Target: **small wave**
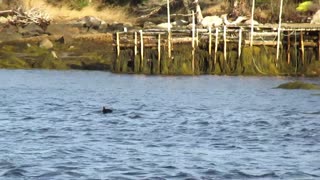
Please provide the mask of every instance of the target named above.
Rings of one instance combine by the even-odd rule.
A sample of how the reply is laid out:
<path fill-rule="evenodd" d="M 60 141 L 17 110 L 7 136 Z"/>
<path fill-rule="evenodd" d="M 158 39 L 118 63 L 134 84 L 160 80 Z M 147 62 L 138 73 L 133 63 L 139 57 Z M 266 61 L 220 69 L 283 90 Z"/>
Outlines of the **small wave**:
<path fill-rule="evenodd" d="M 61 175 L 61 172 L 59 171 L 54 171 L 50 172 L 47 172 L 42 174 L 36 177 L 39 178 L 50 178 Z"/>
<path fill-rule="evenodd" d="M 134 110 L 141 110 L 146 107 L 148 106 L 144 104 L 140 105 L 137 105 L 137 106 L 132 109 Z"/>
<path fill-rule="evenodd" d="M 65 138 L 63 136 L 55 135 L 49 135 L 43 138 L 46 139 L 60 139 Z"/>
<path fill-rule="evenodd" d="M 302 114 L 311 115 L 319 115 L 320 113 L 320 111 L 316 111 L 312 112 L 306 112 Z"/>
<path fill-rule="evenodd" d="M 236 179 L 241 178 L 246 178 L 250 179 L 249 178 L 253 179 L 260 178 L 279 178 L 279 177 L 276 173 L 272 172 L 265 173 L 261 174 L 252 174 L 248 173 L 238 170 L 232 170 L 234 171 L 230 171 L 232 172 L 223 176 L 226 178 Z"/>
<path fill-rule="evenodd" d="M 26 172 L 27 174 L 27 171 L 23 169 L 19 168 L 13 168 L 15 169 L 11 169 L 5 172 L 2 176 L 9 177 L 23 177 Z"/>
<path fill-rule="evenodd" d="M 191 174 L 184 172 L 180 172 L 175 175 L 170 177 L 169 179 L 172 178 L 177 178 L 190 179 L 194 179 L 195 177 Z"/>
<path fill-rule="evenodd" d="M 141 114 L 130 114 L 129 117 L 131 119 L 141 119 L 142 118 Z"/>
<path fill-rule="evenodd" d="M 271 124 L 269 122 L 262 120 L 258 120 L 260 121 L 255 121 L 254 124 L 255 126 L 262 127 L 270 126 Z"/>
<path fill-rule="evenodd" d="M 122 173 L 122 175 L 131 176 L 138 176 L 147 174 L 148 173 L 137 171 L 128 171 L 130 172 L 126 172 Z"/>
<path fill-rule="evenodd" d="M 35 117 L 27 116 L 28 117 L 23 117 L 22 120 L 30 120 L 37 119 Z"/>
<path fill-rule="evenodd" d="M 168 166 L 163 166 L 160 168 L 169 169 L 179 169 L 177 167 L 170 165 L 166 165 Z"/>
<path fill-rule="evenodd" d="M 198 124 L 202 126 L 207 126 L 211 124 L 207 121 L 200 121 L 195 124 Z"/>
<path fill-rule="evenodd" d="M 3 169 L 11 169 L 15 167 L 14 164 L 5 160 L 1 160 L 0 163 L 0 168 Z"/>
<path fill-rule="evenodd" d="M 284 121 L 280 123 L 280 125 L 286 127 L 292 124 L 292 122 L 290 121 Z"/>
<path fill-rule="evenodd" d="M 295 178 L 310 177 L 314 178 L 318 177 L 316 178 L 320 177 L 319 175 L 315 175 L 315 174 L 308 173 L 301 171 L 298 171 L 294 172 L 289 172 L 285 173 L 285 176 L 289 178 L 289 177 L 291 178 Z"/>
<path fill-rule="evenodd" d="M 71 166 L 60 165 L 58 166 L 53 167 L 60 170 L 67 170 L 71 171 L 72 170 L 76 170 L 80 168 L 73 166 Z"/>
<path fill-rule="evenodd" d="M 181 121 L 180 125 L 184 125 L 188 124 L 188 120 L 186 120 L 182 122 Z"/>
<path fill-rule="evenodd" d="M 223 173 L 217 170 L 213 169 L 209 169 L 205 171 L 204 174 L 209 175 L 222 175 Z"/>
<path fill-rule="evenodd" d="M 81 173 L 71 171 L 68 171 L 64 173 L 73 177 L 80 177 L 87 176 Z"/>
<path fill-rule="evenodd" d="M 145 146 L 148 148 L 158 148 L 160 146 L 152 144 L 149 144 Z"/>

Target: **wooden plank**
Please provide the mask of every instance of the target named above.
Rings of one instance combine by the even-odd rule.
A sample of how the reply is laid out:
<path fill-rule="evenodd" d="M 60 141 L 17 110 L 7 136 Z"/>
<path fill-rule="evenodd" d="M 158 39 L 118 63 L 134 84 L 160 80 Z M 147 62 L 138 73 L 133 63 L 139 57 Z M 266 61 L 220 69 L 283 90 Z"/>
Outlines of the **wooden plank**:
<path fill-rule="evenodd" d="M 290 64 L 291 58 L 290 52 L 291 44 L 290 33 L 288 30 L 287 35 L 287 64 Z"/>
<path fill-rule="evenodd" d="M 277 45 L 277 41 L 254 41 L 253 40 L 252 45 L 257 45 L 272 46 L 276 46 Z M 245 44 L 248 45 L 250 45 L 251 41 L 250 43 L 250 40 L 245 40 Z M 281 42 L 280 44 L 282 44 Z"/>

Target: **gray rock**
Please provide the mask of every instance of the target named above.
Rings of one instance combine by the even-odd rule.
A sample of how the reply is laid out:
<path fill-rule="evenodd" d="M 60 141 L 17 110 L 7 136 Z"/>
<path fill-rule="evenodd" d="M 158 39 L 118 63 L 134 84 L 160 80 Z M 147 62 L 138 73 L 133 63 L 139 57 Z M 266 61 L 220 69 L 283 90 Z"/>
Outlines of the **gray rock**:
<path fill-rule="evenodd" d="M 123 31 L 125 26 L 124 25 L 123 23 L 113 22 L 115 23 L 108 24 L 106 28 L 106 31 L 108 32 L 112 31 L 110 32 L 119 31 Z"/>
<path fill-rule="evenodd" d="M 93 16 L 86 16 L 82 18 L 78 21 L 83 25 L 83 27 L 87 28 L 87 32 L 88 31 L 92 28 L 93 29 L 98 30 L 102 24 L 105 24 L 105 22 L 98 18 Z"/>
<path fill-rule="evenodd" d="M 19 32 L 25 37 L 28 37 L 37 36 L 41 35 L 45 33 L 43 29 L 39 26 L 33 23 L 31 24 L 30 24 L 23 28 L 20 28 Z"/>
<path fill-rule="evenodd" d="M 8 19 L 4 17 L 0 17 L 0 24 L 4 24 L 8 23 Z"/>
<path fill-rule="evenodd" d="M 39 44 L 39 46 L 40 48 L 49 49 L 53 48 L 53 43 L 48 39 L 46 38 L 42 40 Z"/>
<path fill-rule="evenodd" d="M 318 10 L 313 16 L 310 23 L 313 24 L 320 24 L 320 10 Z"/>
<path fill-rule="evenodd" d="M 9 25 L 11 26 L 7 26 L 1 27 L 0 25 L 0 29 L 3 29 L 0 32 L 0 38 L 2 42 L 9 41 L 18 40 L 16 39 L 21 39 L 22 37 L 20 33 L 18 33 L 17 28 L 14 26 Z"/>

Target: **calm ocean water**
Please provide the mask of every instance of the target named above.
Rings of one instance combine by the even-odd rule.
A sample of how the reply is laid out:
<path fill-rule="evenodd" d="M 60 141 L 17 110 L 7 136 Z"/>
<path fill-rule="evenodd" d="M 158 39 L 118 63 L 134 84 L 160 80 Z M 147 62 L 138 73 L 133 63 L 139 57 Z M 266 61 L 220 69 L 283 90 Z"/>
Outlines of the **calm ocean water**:
<path fill-rule="evenodd" d="M 280 84 L 296 79 L 292 78 L 260 77 L 201 76 L 191 77 L 170 77 L 135 75 L 122 75 L 93 71 L 56 71 L 34 70 L 0 70 L 0 179 L 57 179 L 185 179 L 320 179 L 320 91 L 272 89 Z M 102 106 L 109 106 L 115 111 L 111 114 L 101 114 Z M 298 79 L 319 84 L 320 79 Z"/>

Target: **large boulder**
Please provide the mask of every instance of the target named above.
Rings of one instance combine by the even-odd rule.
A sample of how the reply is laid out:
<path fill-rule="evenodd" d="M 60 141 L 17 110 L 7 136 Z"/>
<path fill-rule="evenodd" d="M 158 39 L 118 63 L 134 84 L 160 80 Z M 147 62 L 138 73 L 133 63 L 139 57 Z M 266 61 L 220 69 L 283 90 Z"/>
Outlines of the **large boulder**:
<path fill-rule="evenodd" d="M 201 25 L 205 28 L 211 27 L 214 26 L 219 26 L 223 24 L 223 19 L 218 16 L 207 16 L 201 21 Z"/>
<path fill-rule="evenodd" d="M 19 31 L 24 37 L 29 37 L 38 36 L 44 34 L 45 32 L 42 28 L 34 23 L 30 23 L 32 24 L 29 24 L 23 28 L 20 28 Z"/>
<path fill-rule="evenodd" d="M 9 41 L 17 40 L 18 39 L 22 38 L 21 34 L 17 32 L 17 27 L 9 25 L 10 26 L 1 26 L 0 24 L 0 42 Z"/>
<path fill-rule="evenodd" d="M 82 18 L 79 21 L 79 23 L 83 25 L 83 27 L 87 28 L 87 32 L 88 31 L 91 29 L 99 30 L 97 29 L 99 29 L 101 25 L 106 24 L 104 21 L 96 17 L 92 16 L 86 16 Z"/>
<path fill-rule="evenodd" d="M 39 46 L 40 48 L 49 49 L 53 48 L 53 43 L 48 39 L 46 38 L 42 40 L 39 44 Z"/>
<path fill-rule="evenodd" d="M 310 23 L 313 24 L 320 24 L 320 10 L 318 10 L 313 16 Z"/>

